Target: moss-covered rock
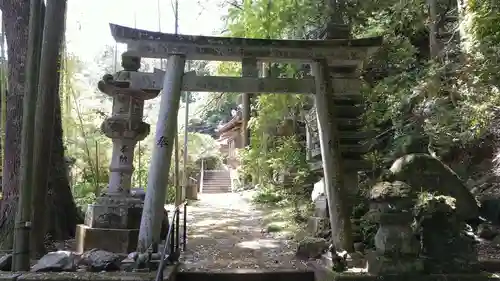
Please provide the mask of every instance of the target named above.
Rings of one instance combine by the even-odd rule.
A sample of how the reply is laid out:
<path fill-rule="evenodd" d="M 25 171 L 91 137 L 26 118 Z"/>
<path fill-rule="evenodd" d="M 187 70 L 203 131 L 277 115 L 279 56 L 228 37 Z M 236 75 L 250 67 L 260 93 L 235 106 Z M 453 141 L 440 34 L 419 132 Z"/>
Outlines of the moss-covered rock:
<path fill-rule="evenodd" d="M 320 238 L 312 237 L 305 237 L 305 238 L 300 241 L 299 240 L 296 256 L 303 259 L 316 258 L 320 257 L 328 248 L 328 241 L 324 239 Z"/>
<path fill-rule="evenodd" d="M 374 185 L 370 192 L 370 200 L 377 201 L 384 201 L 393 199 L 397 199 L 410 198 L 414 196 L 414 192 L 412 192 L 412 188 L 407 184 L 401 181 L 387 182 L 383 181 L 378 183 Z"/>
<path fill-rule="evenodd" d="M 420 237 L 423 256 L 425 257 L 424 267 L 426 273 L 477 273 L 479 270 L 476 250 L 475 250 L 473 238 L 464 235 L 463 230 L 465 226 L 464 222 L 460 220 L 456 214 L 455 199 L 448 196 L 436 196 L 426 193 L 422 193 L 419 197 L 415 209 L 415 228 Z"/>
<path fill-rule="evenodd" d="M 437 195 L 451 196 L 456 199 L 456 205 L 457 215 L 462 219 L 475 219 L 479 214 L 479 207 L 474 197 L 460 178 L 446 165 L 431 155 L 420 153 L 422 154 L 410 154 L 397 159 L 393 164 L 388 173 L 384 176 L 384 180 L 389 182 L 398 181 L 404 182 L 410 186 L 412 191 L 416 193 L 427 192 Z"/>

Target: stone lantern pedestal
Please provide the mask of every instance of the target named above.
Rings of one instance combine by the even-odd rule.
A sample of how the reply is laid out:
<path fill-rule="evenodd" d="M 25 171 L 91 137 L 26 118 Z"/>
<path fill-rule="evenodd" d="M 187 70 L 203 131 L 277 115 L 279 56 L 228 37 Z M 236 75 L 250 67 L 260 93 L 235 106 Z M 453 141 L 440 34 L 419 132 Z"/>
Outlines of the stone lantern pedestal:
<path fill-rule="evenodd" d="M 137 72 L 140 65 L 140 58 L 123 55 L 122 64 L 125 70 L 112 75 L 105 75 L 99 83 L 100 91 L 112 97 L 113 101 L 112 115 L 103 122 L 100 129 L 106 136 L 112 139 L 113 145 L 112 157 L 109 172 L 110 176 L 107 190 L 95 203 L 88 206 L 85 218 L 85 223 L 77 226 L 76 238 L 77 242 L 77 251 L 82 252 L 93 248 L 97 248 L 118 253 L 128 253 L 136 250 L 143 204 L 143 200 L 130 195 L 132 174 L 134 170 L 133 163 L 134 150 L 137 143 L 142 140 L 149 134 L 150 125 L 142 121 L 144 105 L 144 101 L 156 97 L 158 93 L 144 91 L 140 89 L 129 88 L 131 72 Z"/>

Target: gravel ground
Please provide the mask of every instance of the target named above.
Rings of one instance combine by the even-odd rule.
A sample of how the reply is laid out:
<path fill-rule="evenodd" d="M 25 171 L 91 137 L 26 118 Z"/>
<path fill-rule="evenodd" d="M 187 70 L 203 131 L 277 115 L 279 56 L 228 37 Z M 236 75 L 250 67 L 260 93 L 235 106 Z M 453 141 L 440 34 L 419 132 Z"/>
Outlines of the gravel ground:
<path fill-rule="evenodd" d="M 282 238 L 277 238 L 263 231 L 262 218 L 265 213 L 251 205 L 248 196 L 238 193 L 225 193 L 221 194 L 201 194 L 200 201 L 188 206 L 188 233 L 187 252 L 183 254 L 183 271 L 202 271 L 207 270 L 214 271 L 234 269 L 305 269 L 305 264 L 295 259 L 296 242 Z"/>
<path fill-rule="evenodd" d="M 479 260 L 493 260 L 500 261 L 500 246 L 491 241 L 481 240 L 476 246 L 477 251 Z"/>

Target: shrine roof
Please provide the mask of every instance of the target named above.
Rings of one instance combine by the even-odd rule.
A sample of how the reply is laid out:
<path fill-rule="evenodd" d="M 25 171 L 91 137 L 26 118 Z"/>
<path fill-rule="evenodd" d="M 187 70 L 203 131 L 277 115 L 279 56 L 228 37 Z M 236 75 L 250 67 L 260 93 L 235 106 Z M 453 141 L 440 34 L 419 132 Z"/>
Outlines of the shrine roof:
<path fill-rule="evenodd" d="M 231 119 L 231 120 L 224 124 L 219 128 L 215 131 L 220 135 L 221 135 L 229 131 L 238 126 L 241 126 L 242 122 L 241 118 L 238 114 Z"/>

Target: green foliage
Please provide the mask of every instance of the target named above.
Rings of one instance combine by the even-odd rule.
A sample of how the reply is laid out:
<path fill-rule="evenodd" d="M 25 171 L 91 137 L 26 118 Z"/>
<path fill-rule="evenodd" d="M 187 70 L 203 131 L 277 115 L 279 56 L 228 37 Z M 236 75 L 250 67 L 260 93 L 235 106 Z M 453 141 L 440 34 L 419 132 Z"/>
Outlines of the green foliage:
<path fill-rule="evenodd" d="M 283 201 L 285 198 L 281 193 L 280 195 L 280 190 L 272 185 L 270 185 L 266 186 L 258 187 L 257 191 L 254 195 L 252 199 L 254 202 L 262 204 L 276 204 Z"/>
<path fill-rule="evenodd" d="M 466 148 L 478 146 L 491 129 L 495 108 L 500 102 L 498 87 L 500 83 L 500 68 L 498 63 L 500 55 L 500 32 L 496 24 L 500 18 L 500 5 L 491 1 L 469 1 L 464 14 L 459 14 L 456 1 L 437 1 L 438 18 L 443 19 L 451 15 L 471 22 L 466 30 L 468 38 L 462 38 L 462 43 L 468 40 L 472 41 L 473 51 L 468 54 L 456 40 L 446 40 L 440 57 L 430 59 L 428 23 L 428 2 L 423 0 L 411 1 L 390 0 L 386 1 L 346 1 L 345 19 L 350 25 L 354 37 L 384 36 L 384 44 L 370 59 L 364 77 L 365 83 L 363 93 L 366 99 L 366 129 L 378 132 L 377 146 L 366 156 L 378 166 L 386 165 L 401 155 L 416 152 L 434 152 L 439 156 L 457 161 Z M 287 200 L 288 195 L 275 179 L 276 172 L 292 171 L 307 174 L 302 161 L 295 157 L 289 147 L 293 141 L 275 135 L 287 118 L 297 118 L 297 113 L 308 101 L 301 96 L 289 95 L 259 95 L 253 104 L 256 114 L 250 122 L 252 133 L 252 147 L 240 153 L 242 161 L 241 175 L 260 185 L 255 201 L 264 202 L 273 202 L 277 200 Z M 228 8 L 226 29 L 229 36 L 257 38 L 311 38 L 326 21 L 328 11 L 321 0 L 279 0 L 273 1 L 261 0 L 243 1 Z M 218 72 L 227 75 L 240 75 L 240 67 L 234 64 L 222 63 Z M 439 20 L 439 30 L 452 34 L 457 33 L 456 27 Z M 367 236 L 372 235 L 373 226 L 367 222 L 362 228 Z M 290 76 L 287 71 L 278 67 L 277 76 Z M 267 65 L 267 75 L 276 65 Z M 293 72 L 300 69 L 289 66 L 284 66 Z M 295 153 L 300 154 L 300 149 L 295 147 Z M 465 167 L 469 163 L 457 163 Z"/>
<path fill-rule="evenodd" d="M 467 1 L 468 7 L 466 7 L 473 15 L 473 19 L 472 30 L 477 40 L 487 44 L 491 46 L 498 46 L 498 43 L 500 43 L 500 31 L 497 24 L 495 24 L 500 18 L 500 3 L 493 1 L 487 1 L 471 0 Z"/>
<path fill-rule="evenodd" d="M 74 158 L 76 161 L 71 170 L 71 182 L 73 194 L 77 205 L 83 209 L 97 198 L 107 187 L 109 180 L 109 168 L 112 145 L 111 140 L 101 132 L 100 127 L 111 107 L 110 99 L 104 98 L 104 94 L 93 91 L 87 92 L 85 88 L 81 87 L 77 79 L 83 68 L 82 63 L 74 55 L 66 54 L 64 62 L 61 97 L 63 108 L 63 126 L 67 156 Z M 186 165 L 184 165 L 183 154 L 184 149 L 183 144 L 184 134 L 178 134 L 180 163 L 179 161 L 180 183 L 182 185 L 184 176 L 196 178 L 199 173 L 202 159 L 205 159 L 205 165 L 214 168 L 220 167 L 221 162 L 215 140 L 208 135 L 196 133 L 188 133 L 188 157 Z M 134 171 L 132 179 L 132 186 L 146 189 L 152 149 L 151 144 L 152 133 L 147 139 L 137 144 L 134 153 Z M 113 73 L 112 57 L 114 50 L 108 46 L 106 51 L 98 61 L 104 72 Z M 175 164 L 173 158 L 167 187 L 167 202 L 173 202 L 175 197 L 174 176 Z M 193 67 L 203 75 L 206 64 L 195 63 Z M 152 66 L 146 61 L 142 61 L 144 72 Z M 100 98 L 100 104 L 97 108 L 91 103 Z M 196 95 L 192 94 L 190 102 L 195 101 Z"/>

